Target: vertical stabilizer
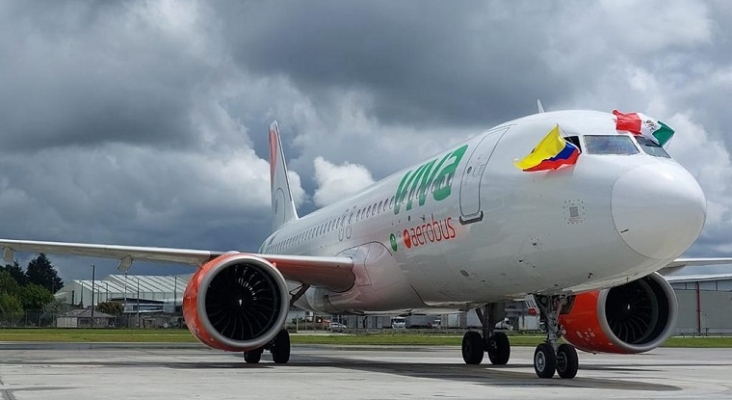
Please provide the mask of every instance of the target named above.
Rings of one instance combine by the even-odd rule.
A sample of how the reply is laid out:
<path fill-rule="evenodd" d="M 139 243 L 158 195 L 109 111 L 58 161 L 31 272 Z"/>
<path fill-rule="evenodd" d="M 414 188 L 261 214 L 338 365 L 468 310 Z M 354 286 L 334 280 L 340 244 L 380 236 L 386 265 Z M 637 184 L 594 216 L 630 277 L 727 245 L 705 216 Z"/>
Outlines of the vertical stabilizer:
<path fill-rule="evenodd" d="M 289 181 L 287 175 L 287 170 L 278 127 L 276 120 L 270 126 L 269 133 L 270 167 L 271 196 L 273 216 L 273 230 L 277 230 L 282 226 L 290 221 L 298 218 L 294 201 L 291 193 Z"/>

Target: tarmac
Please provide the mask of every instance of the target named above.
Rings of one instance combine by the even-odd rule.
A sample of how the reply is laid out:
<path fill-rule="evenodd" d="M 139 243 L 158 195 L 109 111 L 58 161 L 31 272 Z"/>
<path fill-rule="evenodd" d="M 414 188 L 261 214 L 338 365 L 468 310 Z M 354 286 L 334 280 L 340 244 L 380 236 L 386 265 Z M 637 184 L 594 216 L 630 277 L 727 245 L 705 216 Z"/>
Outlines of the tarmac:
<path fill-rule="evenodd" d="M 247 365 L 240 354 L 217 351 L 194 344 L 156 344 L 0 343 L 0 393 L 5 400 L 56 399 L 251 399 L 486 399 L 579 399 L 702 398 L 709 399 L 732 398 L 732 349 L 658 349 L 643 355 L 596 355 L 580 353 L 580 371 L 574 380 L 540 379 L 535 376 L 532 365 L 533 348 L 513 347 L 509 365 L 495 368 L 486 359 L 484 364 L 476 366 L 464 365 L 458 347 L 294 346 L 290 364 L 274 365 L 267 353 L 260 364 Z"/>

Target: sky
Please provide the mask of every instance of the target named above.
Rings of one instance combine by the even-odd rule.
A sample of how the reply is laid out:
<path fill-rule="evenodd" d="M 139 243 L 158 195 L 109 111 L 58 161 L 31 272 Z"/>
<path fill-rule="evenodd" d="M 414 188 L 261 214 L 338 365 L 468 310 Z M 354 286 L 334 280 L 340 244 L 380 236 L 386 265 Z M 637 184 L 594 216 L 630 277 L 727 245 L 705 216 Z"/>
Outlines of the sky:
<path fill-rule="evenodd" d="M 638 111 L 657 117 L 677 131 L 667 150 L 696 176 L 708 199 L 707 225 L 687 256 L 732 256 L 732 143 L 730 102 L 732 86 L 732 3 L 723 0 L 575 1 L 358 1 L 49 1 L 0 1 L 0 237 L 10 238 L 203 249 L 254 251 L 271 232 L 267 129 L 272 120 L 278 120 L 299 212 L 303 215 L 501 122 L 535 113 L 538 98 L 547 110 L 579 109 Z M 98 277 L 116 272 L 116 261 L 49 256 L 63 279 L 90 279 L 92 262 Z M 136 264 L 129 273 L 177 274 L 191 272 L 190 267 Z M 32 255 L 17 255 L 24 264 Z"/>

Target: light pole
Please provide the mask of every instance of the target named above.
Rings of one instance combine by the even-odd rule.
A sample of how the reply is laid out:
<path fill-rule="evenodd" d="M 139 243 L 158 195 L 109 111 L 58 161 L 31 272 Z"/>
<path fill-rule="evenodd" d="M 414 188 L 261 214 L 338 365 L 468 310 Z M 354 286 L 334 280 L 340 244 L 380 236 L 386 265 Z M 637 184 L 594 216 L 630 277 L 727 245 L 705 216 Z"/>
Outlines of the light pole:
<path fill-rule="evenodd" d="M 174 307 L 173 314 L 175 315 L 177 311 L 177 276 L 178 275 L 174 276 Z"/>
<path fill-rule="evenodd" d="M 95 298 L 95 265 L 91 263 L 92 273 L 92 281 L 91 302 L 91 327 L 93 328 L 95 324 L 94 316 Z"/>
<path fill-rule="evenodd" d="M 124 279 L 124 295 L 123 293 L 124 299 L 123 314 L 125 314 L 126 326 L 128 329 L 129 327 L 129 315 L 127 312 L 127 273 L 125 270 Z"/>
<path fill-rule="evenodd" d="M 140 314 L 140 279 L 138 275 L 137 280 L 137 315 L 138 329 L 142 328 L 141 327 Z"/>

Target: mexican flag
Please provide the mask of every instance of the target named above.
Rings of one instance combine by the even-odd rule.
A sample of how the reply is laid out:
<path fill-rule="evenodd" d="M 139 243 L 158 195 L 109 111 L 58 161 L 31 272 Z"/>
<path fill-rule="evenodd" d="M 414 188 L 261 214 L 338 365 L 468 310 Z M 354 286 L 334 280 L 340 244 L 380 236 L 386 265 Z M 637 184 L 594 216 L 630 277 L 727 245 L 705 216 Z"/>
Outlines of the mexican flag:
<path fill-rule="evenodd" d="M 640 113 L 633 113 L 625 114 L 613 109 L 613 113 L 616 117 L 616 130 L 627 131 L 637 135 L 643 135 L 657 142 L 662 146 L 668 142 L 674 134 L 674 130 L 662 122 Z"/>

